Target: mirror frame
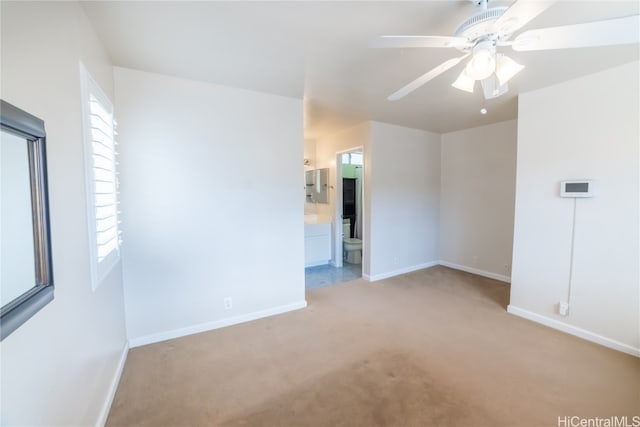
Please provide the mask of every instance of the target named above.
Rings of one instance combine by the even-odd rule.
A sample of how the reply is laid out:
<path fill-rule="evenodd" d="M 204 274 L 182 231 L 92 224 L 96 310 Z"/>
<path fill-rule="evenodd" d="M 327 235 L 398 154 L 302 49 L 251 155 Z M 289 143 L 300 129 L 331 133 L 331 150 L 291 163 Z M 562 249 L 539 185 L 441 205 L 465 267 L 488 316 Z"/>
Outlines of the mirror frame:
<path fill-rule="evenodd" d="M 0 340 L 3 340 L 34 315 L 54 298 L 54 286 L 52 265 L 46 157 L 46 136 L 44 126 L 44 121 L 0 99 L 0 126 L 2 131 L 10 133 L 25 139 L 28 151 L 34 246 L 34 260 L 35 282 L 33 287 L 18 297 L 2 306 L 0 310 Z"/>
<path fill-rule="evenodd" d="M 316 203 L 329 204 L 329 174 L 330 172 L 329 168 L 322 168 L 305 171 L 305 202 L 312 203 Z"/>

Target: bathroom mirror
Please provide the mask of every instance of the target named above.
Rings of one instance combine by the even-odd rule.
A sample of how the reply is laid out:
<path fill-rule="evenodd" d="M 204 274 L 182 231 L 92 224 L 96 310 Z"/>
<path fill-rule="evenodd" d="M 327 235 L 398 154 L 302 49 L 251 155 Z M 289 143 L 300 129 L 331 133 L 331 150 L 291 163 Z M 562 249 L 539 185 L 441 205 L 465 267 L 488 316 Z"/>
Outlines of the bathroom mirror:
<path fill-rule="evenodd" d="M 328 167 L 323 169 L 310 170 L 305 172 L 306 198 L 306 202 L 313 203 L 329 203 L 329 171 Z"/>
<path fill-rule="evenodd" d="M 0 101 L 0 288 L 0 331 L 1 339 L 5 338 L 53 299 L 53 281 L 51 261 L 44 122 L 4 101 Z"/>

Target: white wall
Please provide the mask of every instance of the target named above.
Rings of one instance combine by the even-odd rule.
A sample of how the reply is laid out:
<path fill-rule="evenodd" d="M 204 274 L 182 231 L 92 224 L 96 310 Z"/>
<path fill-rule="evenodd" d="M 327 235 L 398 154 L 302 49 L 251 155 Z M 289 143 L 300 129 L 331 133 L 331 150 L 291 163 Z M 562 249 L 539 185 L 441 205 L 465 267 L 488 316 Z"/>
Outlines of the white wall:
<path fill-rule="evenodd" d="M 439 134 L 377 122 L 370 122 L 370 147 L 365 152 L 365 169 L 366 179 L 365 204 L 368 204 L 370 213 L 365 224 L 365 236 L 369 235 L 370 268 L 368 274 L 370 279 L 375 280 L 431 265 L 438 260 L 438 235 L 440 179 L 440 149 L 441 139 Z"/>
<path fill-rule="evenodd" d="M 515 185 L 517 122 L 513 120 L 449 133 L 442 135 L 440 219 L 440 259 L 444 264 L 489 276 L 501 280 L 509 281 L 512 251 Z"/>
<path fill-rule="evenodd" d="M 639 198 L 640 191 L 639 182 L 639 62 L 629 64 L 532 92 L 519 95 L 518 153 L 513 266 L 510 311 L 611 346 L 640 355 Z M 588 179 L 596 180 L 597 192 L 595 198 L 577 200 L 574 260 L 574 279 L 569 317 L 557 315 L 557 302 L 567 300 L 569 278 L 573 199 L 559 198 L 559 183 L 562 179 Z"/>
<path fill-rule="evenodd" d="M 88 253 L 88 235 L 84 175 L 79 64 L 80 58 L 109 97 L 113 94 L 112 70 L 108 58 L 90 27 L 81 7 L 76 2 L 1 2 L 2 98 L 44 120 L 47 134 L 49 185 L 55 299 L 0 344 L 2 376 L 1 381 L 1 424 L 6 425 L 90 425 L 102 422 L 111 388 L 126 343 L 121 269 L 119 264 L 96 291 L 92 291 Z"/>
<path fill-rule="evenodd" d="M 304 306 L 303 207 L 303 160 L 302 101 L 293 99 L 126 69 L 115 68 L 116 108 L 120 113 L 121 166 L 127 332 L 134 346 Z M 225 311 L 223 301 L 225 297 L 233 297 L 233 308 Z"/>
<path fill-rule="evenodd" d="M 365 224 L 370 213 L 370 206 L 367 201 L 368 181 L 370 174 L 368 168 L 368 150 L 370 137 L 369 122 L 360 124 L 319 138 L 316 143 L 316 160 L 317 168 L 329 168 L 329 178 L 330 183 L 329 204 L 316 204 L 317 212 L 322 215 L 332 216 L 332 227 L 333 242 L 332 249 L 332 262 L 334 266 L 342 256 L 341 244 L 337 236 L 342 234 L 342 218 L 336 218 L 336 198 L 341 196 L 342 180 L 337 180 L 336 163 L 336 153 L 353 149 L 359 147 L 363 148 L 365 157 L 364 174 L 363 180 L 365 184 L 363 215 L 365 228 L 363 232 L 363 254 L 362 265 L 364 274 L 368 274 L 369 270 L 370 251 L 369 234 Z"/>

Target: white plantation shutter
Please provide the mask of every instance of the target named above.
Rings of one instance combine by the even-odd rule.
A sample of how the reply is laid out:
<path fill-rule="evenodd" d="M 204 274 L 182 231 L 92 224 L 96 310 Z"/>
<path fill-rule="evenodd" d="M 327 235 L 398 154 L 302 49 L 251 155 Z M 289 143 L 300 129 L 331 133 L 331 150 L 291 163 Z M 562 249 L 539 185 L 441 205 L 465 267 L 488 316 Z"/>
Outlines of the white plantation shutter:
<path fill-rule="evenodd" d="M 117 135 L 112 104 L 82 66 L 83 81 L 85 125 L 85 146 L 88 210 L 92 280 L 92 285 L 94 289 L 119 260 L 120 236 L 119 226 L 116 136 Z"/>

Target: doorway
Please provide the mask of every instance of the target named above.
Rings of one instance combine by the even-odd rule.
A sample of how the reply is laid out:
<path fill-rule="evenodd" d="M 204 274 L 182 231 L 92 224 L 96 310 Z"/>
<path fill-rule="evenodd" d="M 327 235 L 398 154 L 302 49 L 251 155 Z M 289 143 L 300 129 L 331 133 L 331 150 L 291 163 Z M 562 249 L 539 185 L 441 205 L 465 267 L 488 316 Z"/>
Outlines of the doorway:
<path fill-rule="evenodd" d="M 324 265 L 305 267 L 305 289 L 310 290 L 342 282 L 354 280 L 362 277 L 362 252 L 364 245 L 363 225 L 365 220 L 364 209 L 364 151 L 362 146 L 336 153 L 335 174 L 330 180 L 332 184 L 327 213 L 333 217 L 332 225 L 331 262 Z M 347 243 L 351 252 L 350 258 L 344 249 L 345 237 L 353 240 Z M 357 249 L 359 243 L 361 249 Z"/>
<path fill-rule="evenodd" d="M 333 262 L 336 267 L 347 268 L 351 270 L 358 270 L 358 276 L 362 275 L 362 266 L 364 242 L 363 226 L 364 222 L 364 152 L 363 147 L 357 147 L 336 153 L 336 194 L 335 201 L 334 254 Z"/>

